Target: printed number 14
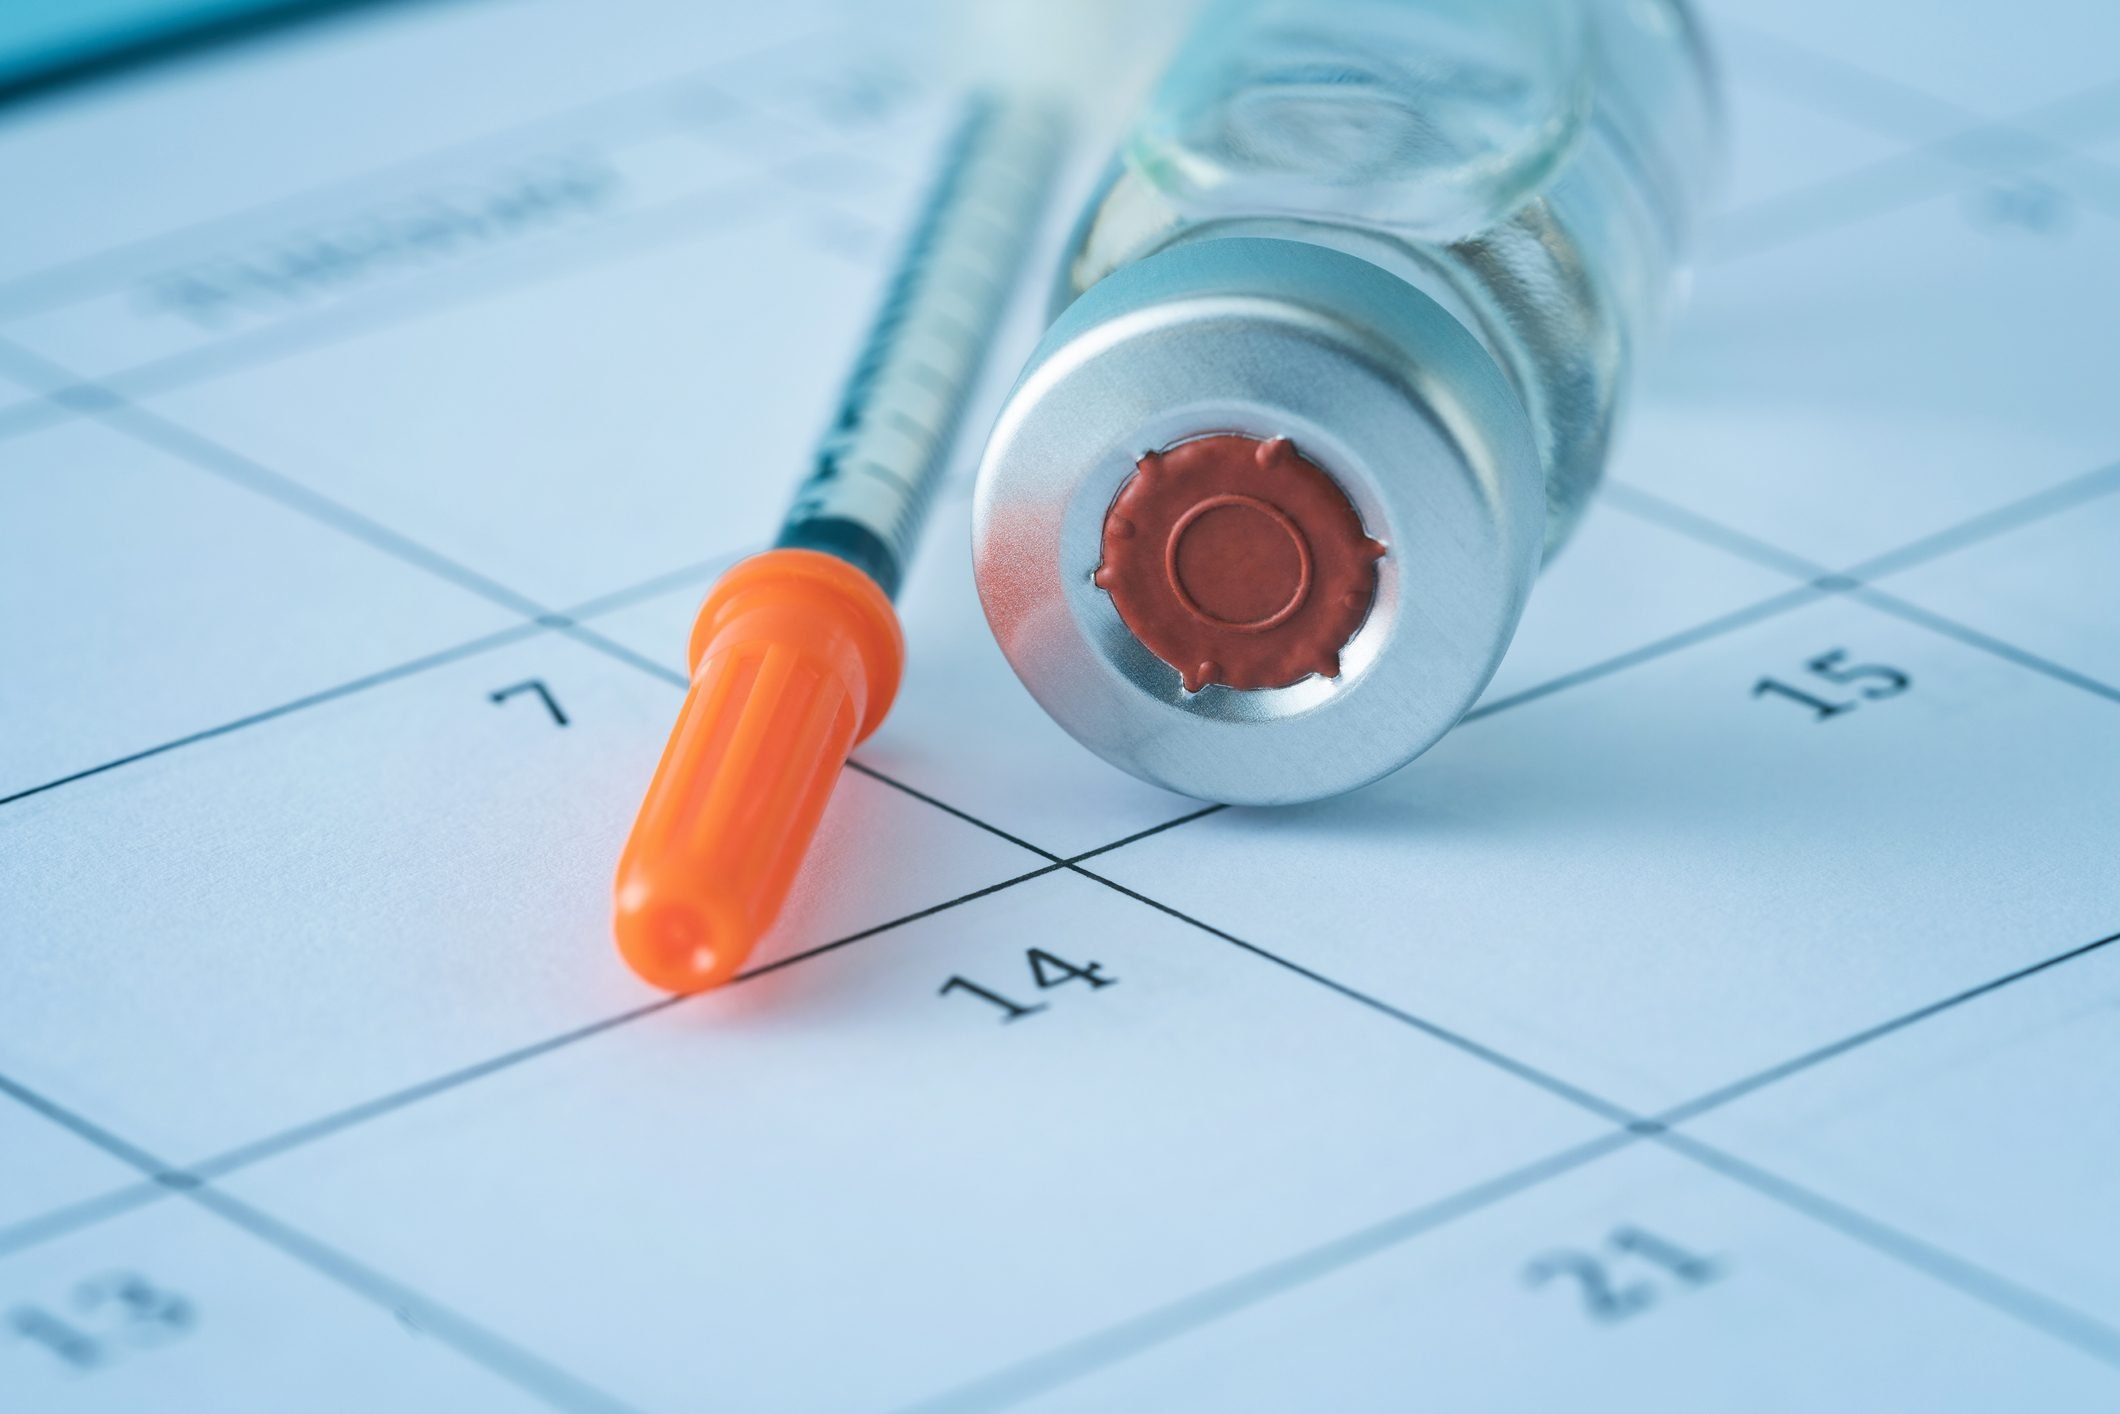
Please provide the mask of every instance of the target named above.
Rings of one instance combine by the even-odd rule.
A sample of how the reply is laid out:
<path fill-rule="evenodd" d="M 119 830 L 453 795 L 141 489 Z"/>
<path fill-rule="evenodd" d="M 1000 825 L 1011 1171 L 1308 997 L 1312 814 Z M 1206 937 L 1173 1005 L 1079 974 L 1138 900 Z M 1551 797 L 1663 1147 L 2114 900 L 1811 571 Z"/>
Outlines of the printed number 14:
<path fill-rule="evenodd" d="M 1100 963 L 1094 961 L 1079 966 L 1038 948 L 1030 948 L 1026 955 L 1032 979 L 1041 992 L 1077 980 L 1087 982 L 1093 991 L 1114 984 L 1118 979 L 1102 975 Z M 1046 1010 L 1049 1004 L 1042 1002 L 1030 1005 L 1021 1004 L 1002 994 L 959 976 L 953 976 L 940 988 L 939 995 L 961 992 L 978 998 L 1001 1010 L 1001 1022 L 1009 1023 Z"/>

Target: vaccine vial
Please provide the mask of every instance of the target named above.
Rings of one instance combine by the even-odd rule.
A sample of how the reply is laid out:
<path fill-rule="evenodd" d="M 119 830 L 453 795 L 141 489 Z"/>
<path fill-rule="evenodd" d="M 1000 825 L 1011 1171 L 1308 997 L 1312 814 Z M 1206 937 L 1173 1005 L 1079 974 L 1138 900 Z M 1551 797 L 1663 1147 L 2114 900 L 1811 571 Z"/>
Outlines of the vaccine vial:
<path fill-rule="evenodd" d="M 1231 803 L 1283 803 L 1329 796 L 1373 780 L 1424 752 L 1472 705 L 1502 659 L 1539 566 L 1563 546 L 1599 480 L 1633 362 L 1672 293 L 1719 149 L 1718 109 L 1702 34 L 1683 0 L 1220 0 L 1209 5 L 1086 207 L 1061 266 L 1053 323 L 1003 406 L 981 465 L 973 513 L 980 596 L 1002 649 L 1035 697 L 1072 734 L 1118 766 L 1181 793 Z"/>

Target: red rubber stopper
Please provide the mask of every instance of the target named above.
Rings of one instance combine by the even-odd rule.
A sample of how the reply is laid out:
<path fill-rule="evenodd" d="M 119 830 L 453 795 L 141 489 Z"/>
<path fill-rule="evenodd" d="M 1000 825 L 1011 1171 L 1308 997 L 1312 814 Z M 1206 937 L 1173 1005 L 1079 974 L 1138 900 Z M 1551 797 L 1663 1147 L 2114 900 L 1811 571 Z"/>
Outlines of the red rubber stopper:
<path fill-rule="evenodd" d="M 1213 684 L 1239 689 L 1282 688 L 1313 674 L 1338 677 L 1341 650 L 1365 620 L 1375 599 L 1378 561 L 1386 547 L 1365 535 L 1359 515 L 1334 481 L 1283 438 L 1267 440 L 1216 434 L 1143 456 L 1106 515 L 1095 583 L 1110 595 L 1123 622 L 1155 656 L 1178 670 L 1189 693 Z"/>

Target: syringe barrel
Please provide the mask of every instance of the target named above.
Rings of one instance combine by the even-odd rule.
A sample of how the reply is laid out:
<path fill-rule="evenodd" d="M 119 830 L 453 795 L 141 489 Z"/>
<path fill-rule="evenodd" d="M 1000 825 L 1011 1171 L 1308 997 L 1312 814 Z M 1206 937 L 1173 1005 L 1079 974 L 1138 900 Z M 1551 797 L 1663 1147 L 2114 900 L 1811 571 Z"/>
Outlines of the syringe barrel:
<path fill-rule="evenodd" d="M 1501 659 L 1538 566 L 1567 540 L 1598 481 L 1636 353 L 1672 289 L 1720 147 L 1717 102 L 1698 26 L 1681 0 L 1217 0 L 1177 59 L 1086 208 L 1058 280 L 1059 315 L 1004 408 L 983 462 L 975 505 L 976 568 L 990 622 L 1020 676 L 1060 722 L 1107 758 L 1156 783 L 1205 798 L 1262 803 L 1316 798 L 1360 785 L 1420 754 L 1469 708 Z M 1172 629 L 1200 601 L 1180 582 L 1213 538 L 1284 562 L 1290 594 L 1311 592 L 1316 547 L 1240 455 L 1185 460 L 1218 468 L 1196 482 L 1221 510 L 1210 524 L 1134 478 L 1170 474 L 1159 453 L 1214 435 L 1282 439 L 1342 491 L 1368 539 L 1383 545 L 1359 624 L 1343 642 L 1259 646 L 1305 620 L 1291 608 L 1243 625 L 1207 613 L 1194 633 Z M 1113 550 L 1113 507 L 1166 506 L 1149 530 L 1173 537 L 1154 554 Z M 1322 671 L 1265 687 L 1228 667 L 1316 663 Z M 1243 523 L 1233 493 L 1267 518 Z M 1171 662 L 1171 642 L 1201 661 Z"/>
<path fill-rule="evenodd" d="M 776 546 L 822 551 L 855 565 L 895 597 L 942 474 L 962 407 L 1012 287 L 1050 178 L 1059 139 L 1054 116 L 1031 102 L 990 96 L 972 99 L 823 439 L 781 527 Z"/>

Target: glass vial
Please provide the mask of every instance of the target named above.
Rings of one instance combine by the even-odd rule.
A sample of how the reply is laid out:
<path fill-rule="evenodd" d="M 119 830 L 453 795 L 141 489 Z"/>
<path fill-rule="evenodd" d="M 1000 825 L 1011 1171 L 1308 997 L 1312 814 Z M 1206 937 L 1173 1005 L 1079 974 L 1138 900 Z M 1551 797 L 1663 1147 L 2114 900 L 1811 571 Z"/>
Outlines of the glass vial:
<path fill-rule="evenodd" d="M 1217 0 L 1180 53 L 1085 211 L 1060 273 L 1057 317 L 1003 408 L 980 471 L 973 532 L 980 594 L 1001 646 L 1034 695 L 1073 735 L 1133 774 L 1192 796 L 1246 804 L 1314 800 L 1370 781 L 1425 751 L 1476 699 L 1505 651 L 1538 566 L 1566 541 L 1599 478 L 1632 362 L 1672 290 L 1720 140 L 1709 67 L 1696 23 L 1681 0 Z"/>

